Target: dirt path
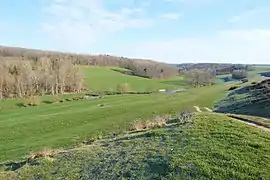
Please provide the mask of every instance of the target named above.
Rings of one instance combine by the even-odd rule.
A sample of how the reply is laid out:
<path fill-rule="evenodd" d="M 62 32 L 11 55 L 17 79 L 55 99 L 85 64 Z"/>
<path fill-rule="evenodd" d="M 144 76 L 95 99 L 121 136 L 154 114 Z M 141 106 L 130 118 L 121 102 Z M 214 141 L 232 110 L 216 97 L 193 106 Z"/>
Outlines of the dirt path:
<path fill-rule="evenodd" d="M 203 108 L 209 112 L 213 112 L 210 108 L 206 107 Z"/>
<path fill-rule="evenodd" d="M 197 112 L 202 112 L 200 108 L 198 106 L 194 106 L 194 108 L 195 108 Z"/>
<path fill-rule="evenodd" d="M 229 117 L 234 119 L 235 120 L 239 121 L 248 125 L 256 127 L 265 131 L 270 132 L 270 128 L 266 127 L 259 123 L 245 118 L 240 117 L 233 115 L 226 115 Z"/>

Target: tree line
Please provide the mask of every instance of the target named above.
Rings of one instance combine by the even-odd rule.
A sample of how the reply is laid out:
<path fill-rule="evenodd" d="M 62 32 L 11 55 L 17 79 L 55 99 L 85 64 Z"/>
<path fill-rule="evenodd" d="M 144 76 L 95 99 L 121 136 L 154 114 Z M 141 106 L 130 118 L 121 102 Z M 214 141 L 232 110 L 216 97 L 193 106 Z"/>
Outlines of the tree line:
<path fill-rule="evenodd" d="M 10 59 L 25 60 L 38 61 L 45 58 L 46 59 L 54 60 L 57 59 L 63 59 L 71 61 L 75 65 L 101 66 L 115 66 L 125 68 L 130 70 L 133 76 L 134 75 L 149 78 L 167 78 L 171 76 L 175 76 L 178 75 L 178 68 L 170 65 L 149 60 L 135 59 L 130 59 L 125 57 L 121 57 L 106 55 L 88 55 L 72 53 L 66 53 L 50 51 L 33 50 L 29 49 L 8 47 L 0 46 L 0 57 L 7 60 Z"/>
<path fill-rule="evenodd" d="M 248 71 L 252 68 L 251 67 L 250 65 L 234 64 L 230 64 L 214 63 L 202 63 L 194 64 L 190 63 L 187 63 L 183 64 L 177 64 L 176 67 L 177 67 L 182 71 L 187 71 L 196 69 L 199 70 L 203 70 L 214 71 L 216 75 L 220 75 L 231 74 L 233 71 L 238 70 L 243 70 Z"/>
<path fill-rule="evenodd" d="M 46 58 L 41 58 L 40 61 L 31 60 L 5 59 L 0 56 L 0 99 L 11 98 L 18 98 L 29 97 L 39 95 L 51 94 L 52 95 L 63 94 L 67 92 L 78 93 L 83 89 L 83 78 L 79 71 L 78 67 L 73 65 L 71 61 L 64 59 L 57 59 L 53 60 Z"/>

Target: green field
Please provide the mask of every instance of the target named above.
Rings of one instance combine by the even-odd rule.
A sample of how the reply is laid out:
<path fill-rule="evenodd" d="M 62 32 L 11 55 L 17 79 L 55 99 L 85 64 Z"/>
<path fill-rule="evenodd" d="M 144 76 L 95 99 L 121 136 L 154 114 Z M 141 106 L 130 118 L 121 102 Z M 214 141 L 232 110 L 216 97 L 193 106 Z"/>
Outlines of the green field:
<path fill-rule="evenodd" d="M 250 127 L 242 123 L 228 118 L 223 115 L 208 113 L 198 113 L 196 116 L 195 124 L 188 124 L 180 126 L 153 130 L 133 136 L 129 138 L 120 138 L 113 140 L 107 140 L 99 142 L 95 144 L 66 152 L 53 156 L 54 160 L 48 159 L 39 159 L 35 161 L 40 165 L 36 166 L 27 165 L 15 172 L 7 172 L 2 174 L 2 178 L 6 180 L 13 179 L 83 179 L 171 179 L 270 179 L 270 134 L 262 131 L 254 127 Z"/>
<path fill-rule="evenodd" d="M 106 96 L 102 99 L 94 100 L 86 100 L 53 104 L 45 104 L 35 107 L 19 108 L 1 111 L 0 118 L 0 161 L 11 159 L 16 159 L 26 155 L 31 151 L 35 151 L 47 147 L 59 147 L 71 145 L 96 135 L 101 132 L 105 133 L 112 132 L 125 127 L 129 123 L 139 118 L 147 118 L 159 114 L 170 113 L 173 111 L 177 112 L 183 109 L 188 108 L 193 109 L 193 105 L 203 106 L 211 108 L 216 100 L 222 97 L 225 93 L 226 86 L 213 86 L 203 88 L 193 89 L 189 91 L 176 94 L 162 94 L 140 95 L 124 95 Z M 100 107 L 100 104 L 104 104 L 104 107 Z"/>
<path fill-rule="evenodd" d="M 232 86 L 246 87 L 253 81 L 259 81 L 263 78 L 257 73 L 266 71 L 266 67 L 258 67 L 249 73 L 250 82 L 243 84 L 239 81 L 231 81 L 226 83 L 220 80 L 230 75 L 219 76 L 216 81 L 217 85 L 197 88 L 190 88 L 185 81 L 184 77 L 175 77 L 167 79 L 150 79 L 124 74 L 127 70 L 113 67 L 81 67 L 86 87 L 92 92 L 115 91 L 118 84 L 128 83 L 132 91 L 140 92 L 149 91 L 157 91 L 162 88 L 171 90 L 184 89 L 186 90 L 178 93 L 137 94 L 129 95 L 105 95 L 100 99 L 76 100 L 54 103 L 60 99 L 84 96 L 84 94 L 69 94 L 57 96 L 46 96 L 40 97 L 40 105 L 33 107 L 18 107 L 25 99 L 11 99 L 0 102 L 0 162 L 21 161 L 25 160 L 31 152 L 36 152 L 45 148 L 59 149 L 64 148 L 72 149 L 63 154 L 56 154 L 53 162 L 46 159 L 37 159 L 39 166 L 33 166 L 28 164 L 14 172 L 0 173 L 0 179 L 64 179 L 106 179 L 110 178 L 119 179 L 159 179 L 158 177 L 165 179 L 181 179 L 269 179 L 270 175 L 268 171 L 270 158 L 270 134 L 227 117 L 222 114 L 206 112 L 196 113 L 195 124 L 188 124 L 162 129 L 154 129 L 138 135 L 135 139 L 124 139 L 117 141 L 103 138 L 117 134 L 117 138 L 121 138 L 130 125 L 138 120 L 147 120 L 160 115 L 170 114 L 175 117 L 181 110 L 197 111 L 194 106 L 200 107 L 202 111 L 207 111 L 204 107 L 211 108 L 225 108 L 233 111 L 250 101 L 251 95 L 244 91 L 227 91 Z M 94 147 L 79 147 L 84 142 L 90 139 L 99 139 Z M 247 114 L 252 110 L 260 112 L 266 111 L 262 106 L 256 108 L 244 109 L 242 114 Z M 253 120 L 269 125 L 268 120 L 257 117 Z"/>
<path fill-rule="evenodd" d="M 96 92 L 103 91 L 115 91 L 118 84 L 128 83 L 132 91 L 157 91 L 160 89 L 172 89 L 170 90 L 182 89 L 186 87 L 187 86 L 183 79 L 183 77 L 177 77 L 166 79 L 151 79 L 134 76 L 124 74 L 118 71 L 127 71 L 127 70 L 114 67 L 81 67 L 81 69 L 84 75 L 85 79 L 85 85 L 91 90 Z"/>

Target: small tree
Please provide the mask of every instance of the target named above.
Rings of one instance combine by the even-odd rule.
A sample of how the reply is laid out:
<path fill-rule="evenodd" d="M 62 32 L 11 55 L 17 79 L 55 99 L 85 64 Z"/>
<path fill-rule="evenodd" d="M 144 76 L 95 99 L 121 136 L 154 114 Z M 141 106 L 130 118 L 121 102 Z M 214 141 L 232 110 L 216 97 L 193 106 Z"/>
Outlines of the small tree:
<path fill-rule="evenodd" d="M 117 91 L 122 93 L 127 92 L 129 92 L 131 89 L 128 83 L 124 83 L 122 84 L 118 84 L 116 89 Z"/>
<path fill-rule="evenodd" d="M 203 70 L 199 70 L 195 69 L 197 70 L 191 70 L 186 73 L 186 76 L 188 83 L 192 85 L 193 87 L 202 86 L 213 84 L 213 81 L 215 77 L 215 74 L 209 71 Z"/>
<path fill-rule="evenodd" d="M 238 80 L 243 79 L 247 78 L 247 71 L 245 70 L 234 70 L 232 73 L 232 78 L 236 79 L 240 79 Z"/>

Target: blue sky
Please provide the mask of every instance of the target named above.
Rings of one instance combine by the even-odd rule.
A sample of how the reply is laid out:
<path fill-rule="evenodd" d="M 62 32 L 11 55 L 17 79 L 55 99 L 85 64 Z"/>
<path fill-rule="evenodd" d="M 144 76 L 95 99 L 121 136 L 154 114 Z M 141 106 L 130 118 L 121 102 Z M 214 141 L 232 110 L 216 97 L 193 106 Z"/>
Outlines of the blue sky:
<path fill-rule="evenodd" d="M 270 1 L 266 0 L 23 0 L 0 1 L 0 44 L 4 45 L 25 47 L 30 48 L 92 54 L 108 54 L 131 57 L 152 59 L 170 63 L 199 62 L 220 62 L 243 63 L 270 63 Z"/>

